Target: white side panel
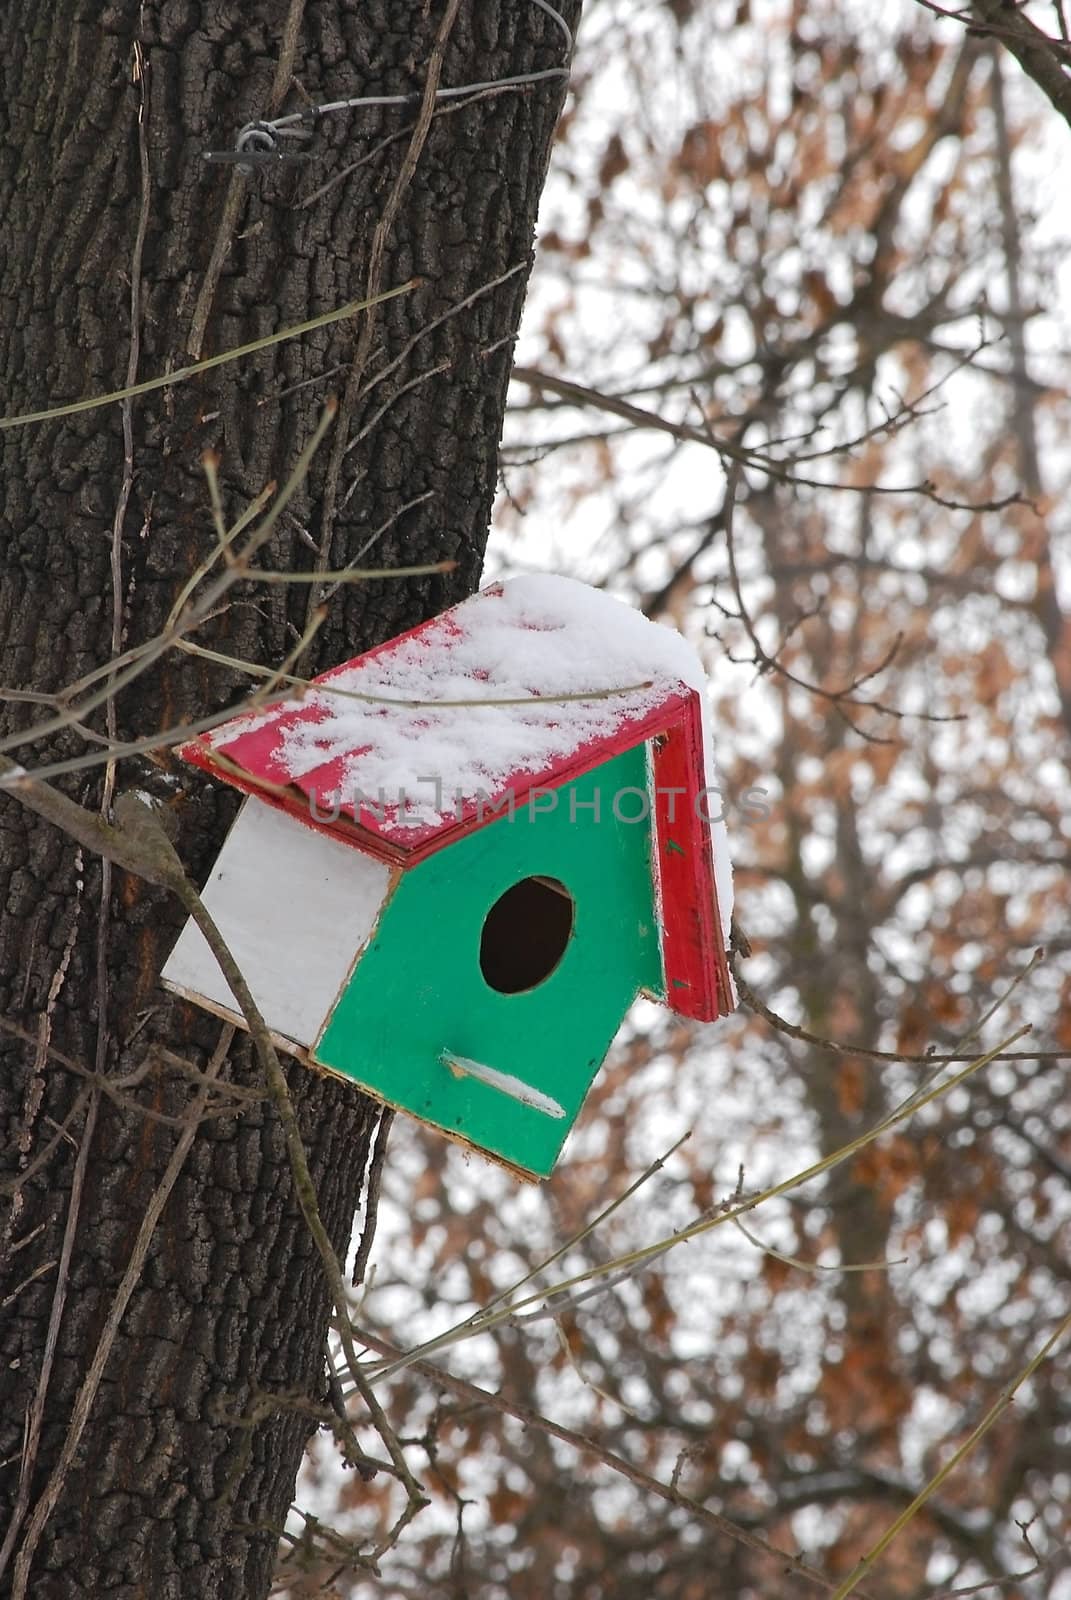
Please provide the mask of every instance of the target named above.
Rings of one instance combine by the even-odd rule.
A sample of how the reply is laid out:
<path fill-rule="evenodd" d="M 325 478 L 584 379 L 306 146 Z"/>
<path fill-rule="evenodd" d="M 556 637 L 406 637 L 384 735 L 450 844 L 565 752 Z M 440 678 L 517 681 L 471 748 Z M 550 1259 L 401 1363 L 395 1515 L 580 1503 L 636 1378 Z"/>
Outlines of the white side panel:
<path fill-rule="evenodd" d="M 312 1044 L 348 975 L 357 953 L 370 937 L 390 886 L 391 870 L 383 863 L 302 824 L 258 800 L 249 797 L 236 819 L 203 892 L 203 899 L 246 980 L 270 1030 L 300 1045 Z M 238 1005 L 203 937 L 191 919 L 186 925 L 160 977 L 166 986 L 241 1021 Z"/>

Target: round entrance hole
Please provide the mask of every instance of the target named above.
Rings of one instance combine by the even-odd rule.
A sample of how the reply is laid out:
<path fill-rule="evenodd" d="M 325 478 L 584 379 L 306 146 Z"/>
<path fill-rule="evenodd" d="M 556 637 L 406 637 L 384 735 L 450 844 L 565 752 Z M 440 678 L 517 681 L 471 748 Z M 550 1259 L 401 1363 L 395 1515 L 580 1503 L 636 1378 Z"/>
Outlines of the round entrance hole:
<path fill-rule="evenodd" d="M 564 955 L 574 924 L 575 904 L 568 890 L 558 879 L 532 875 L 517 882 L 496 901 L 488 913 L 481 932 L 480 967 L 487 984 L 500 993 L 515 994 L 535 988 L 552 974 Z"/>

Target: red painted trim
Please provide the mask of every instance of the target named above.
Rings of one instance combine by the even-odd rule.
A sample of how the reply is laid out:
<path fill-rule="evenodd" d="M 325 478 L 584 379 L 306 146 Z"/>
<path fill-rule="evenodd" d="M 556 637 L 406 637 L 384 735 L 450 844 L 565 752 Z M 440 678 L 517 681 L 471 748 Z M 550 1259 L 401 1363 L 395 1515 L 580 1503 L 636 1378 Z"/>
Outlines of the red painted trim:
<path fill-rule="evenodd" d="M 653 765 L 656 869 L 663 929 L 663 954 L 667 1006 L 682 1015 L 706 1022 L 734 1010 L 734 1000 L 722 940 L 710 825 L 706 815 L 721 802 L 704 794 L 705 772 L 701 710 L 697 693 L 690 691 L 688 703 L 662 736 L 655 739 Z"/>
<path fill-rule="evenodd" d="M 363 810 L 358 818 L 351 807 L 343 807 L 338 822 L 318 821 L 311 807 L 321 793 L 329 792 L 341 777 L 340 764 L 334 761 L 291 781 L 274 758 L 277 742 L 271 737 L 283 719 L 215 745 L 202 736 L 177 752 L 192 764 L 324 832 L 340 838 L 388 862 L 414 866 L 456 840 L 494 821 L 503 811 L 496 809 L 512 791 L 515 808 L 525 804 L 534 790 L 559 788 L 671 726 L 687 707 L 693 692 L 681 685 L 644 716 L 625 721 L 609 735 L 585 742 L 552 768 L 515 772 L 487 803 L 468 796 L 458 814 L 435 823 L 401 827 L 387 815 L 383 822 Z"/>
<path fill-rule="evenodd" d="M 478 796 L 464 796 L 457 811 L 434 822 L 405 824 L 403 813 L 343 805 L 338 823 L 319 823 L 310 815 L 311 825 L 332 828 L 384 859 L 412 863 L 425 859 L 447 843 L 490 822 L 501 813 L 495 809 L 513 793 L 515 806 L 524 803 L 532 790 L 559 787 L 661 731 L 677 717 L 692 692 L 682 685 L 667 691 L 655 707 L 641 716 L 623 717 L 611 733 L 576 745 L 570 755 L 538 771 L 515 770 L 486 801 Z M 229 738 L 201 736 L 178 751 L 186 760 L 288 811 L 327 809 L 320 797 L 342 788 L 346 765 L 364 752 L 357 748 L 293 779 L 279 758 L 283 731 L 297 722 L 314 723 L 330 715 L 321 707 L 297 705 L 244 733 L 239 725 Z M 427 792 L 413 799 L 430 799 Z"/>

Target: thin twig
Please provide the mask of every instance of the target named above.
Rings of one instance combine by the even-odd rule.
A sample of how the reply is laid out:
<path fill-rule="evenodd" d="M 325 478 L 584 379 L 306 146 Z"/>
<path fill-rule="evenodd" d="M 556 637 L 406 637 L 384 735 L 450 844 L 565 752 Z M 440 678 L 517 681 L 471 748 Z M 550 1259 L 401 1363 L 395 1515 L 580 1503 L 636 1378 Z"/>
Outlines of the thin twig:
<path fill-rule="evenodd" d="M 742 469 L 735 463 L 727 473 L 723 517 L 730 582 L 737 608 L 737 613 L 754 651 L 753 662 L 760 674 L 771 672 L 809 693 L 828 701 L 856 734 L 870 744 L 888 744 L 894 741 L 863 728 L 846 716 L 843 706 L 870 711 L 898 720 L 905 720 L 910 716 L 923 721 L 937 722 L 962 721 L 966 718 L 960 714 L 908 713 L 877 700 L 860 698 L 857 692 L 862 685 L 884 671 L 891 663 L 900 646 L 901 636 L 897 634 L 880 662 L 840 689 L 830 689 L 798 675 L 784 665 L 777 654 L 768 653 L 759 639 L 756 626 L 744 601 L 736 559 L 735 530 L 735 513 Z"/>
<path fill-rule="evenodd" d="M 200 286 L 187 341 L 187 350 L 196 359 L 200 358 L 215 296 L 240 217 L 247 190 L 243 174 L 236 170 L 231 174 L 205 275 Z M 279 111 L 292 77 L 305 0 L 290 0 L 275 69 L 270 97 L 271 113 Z"/>
<path fill-rule="evenodd" d="M 627 1267 L 638 1266 L 676 1246 L 707 1233 L 842 1166 L 926 1106 L 946 1096 L 998 1057 L 1001 1051 L 1031 1030 L 1023 1025 L 990 1051 L 978 1057 L 948 1079 L 912 1097 L 852 1140 L 795 1173 L 714 1216 L 705 1215 L 671 1235 L 580 1272 L 491 1312 L 478 1313 L 418 1346 L 398 1361 L 375 1367 L 372 1381 L 380 1382 L 418 1360 L 505 1323 L 530 1305 L 545 1302 Z M 511 1289 L 495 1297 L 494 1305 L 515 1291 Z"/>
<path fill-rule="evenodd" d="M 399 287 L 385 291 L 371 299 L 350 302 L 338 309 L 308 320 L 157 377 L 96 397 L 92 397 L 35 412 L 0 418 L 0 431 L 86 412 L 163 388 L 171 387 L 189 378 L 317 329 L 354 316 L 371 307 L 411 291 L 420 280 L 412 279 Z"/>
<path fill-rule="evenodd" d="M 782 1017 L 768 1006 L 740 974 L 738 959 L 729 959 L 733 977 L 740 997 L 748 1008 L 764 1019 L 775 1031 L 800 1042 L 837 1054 L 855 1056 L 870 1060 L 909 1065 L 948 1065 L 973 1059 L 971 1053 L 965 1051 L 908 1053 L 871 1047 L 858 1042 L 837 1040 L 814 1033 Z M 1003 1061 L 1065 1061 L 1071 1058 L 1071 1050 L 1035 1050 L 998 1053 L 989 1059 Z"/>
<path fill-rule="evenodd" d="M 388 243 L 405 195 L 411 183 L 433 122 L 446 47 L 458 13 L 461 0 L 448 0 L 429 57 L 427 73 L 414 129 L 398 172 L 372 233 L 366 282 L 366 299 L 376 301 L 382 279 Z M 370 314 L 361 324 L 341 403 L 339 427 L 334 440 L 326 474 L 321 505 L 321 534 L 316 566 L 326 570 L 333 537 L 342 466 L 350 424 L 362 386 L 376 328 L 376 317 Z M 307 609 L 309 617 L 321 596 L 311 589 Z"/>
<path fill-rule="evenodd" d="M 964 501 L 941 495 L 932 481 L 925 479 L 905 484 L 855 483 L 833 482 L 806 476 L 791 469 L 791 460 L 782 462 L 764 452 L 735 444 L 685 422 L 675 422 L 625 400 L 543 371 L 521 365 L 513 368 L 511 376 L 537 391 L 543 389 L 559 395 L 572 404 L 596 407 L 628 421 L 635 427 L 663 432 L 682 442 L 696 443 L 712 449 L 725 461 L 732 461 L 755 470 L 777 482 L 803 487 L 861 495 L 923 495 L 933 503 L 947 509 L 979 512 L 1003 510 L 1012 505 L 1028 503 L 1020 492 L 980 502 Z"/>
<path fill-rule="evenodd" d="M 122 1321 L 142 1273 L 158 1223 L 198 1132 L 200 1106 L 207 1098 L 211 1084 L 207 1081 L 194 1104 L 159 1184 L 150 1199 L 124 1273 L 112 1301 L 88 1370 L 79 1390 L 59 1456 L 31 1516 L 14 1566 L 12 1600 L 27 1600 L 30 1566 L 45 1526 L 60 1497 L 88 1420 Z M 207 1080 L 219 1075 L 235 1030 L 229 1023 L 224 1027 L 206 1072 Z M 84 1134 L 82 1147 L 88 1150 L 89 1140 Z"/>
<path fill-rule="evenodd" d="M 147 808 L 132 795 L 123 795 L 127 825 L 136 836 L 144 854 L 188 912 L 207 943 L 241 1011 L 283 1128 L 296 1199 L 324 1267 L 349 1372 L 357 1385 L 406 1493 L 411 1514 L 427 1503 L 420 1485 L 413 1477 L 399 1442 L 361 1369 L 348 1320 L 346 1289 L 341 1265 L 321 1217 L 316 1192 L 285 1075 L 275 1045 L 246 980 L 203 901 L 187 875 L 168 838 Z"/>
<path fill-rule="evenodd" d="M 283 512 L 307 475 L 309 465 L 333 421 L 337 407 L 332 398 L 325 405 L 318 424 L 300 454 L 293 470 L 256 528 L 252 531 L 241 552 L 219 577 L 210 584 L 196 605 L 189 606 L 151 640 L 134 653 L 129 665 L 120 673 L 114 671 L 76 707 L 0 740 L 0 753 L 60 732 L 76 719 L 82 719 L 100 705 L 109 703 L 121 689 L 128 687 L 182 638 L 184 634 L 200 625 L 236 582 L 236 574 L 246 571 L 254 557 L 267 542 Z M 87 764 L 97 764 L 101 758 L 94 755 Z M 108 759 L 115 759 L 119 751 L 113 748 Z"/>
<path fill-rule="evenodd" d="M 932 1477 L 860 1561 L 849 1576 L 835 1591 L 830 1600 L 844 1600 L 857 1590 L 858 1583 L 870 1572 L 880 1557 L 927 1502 L 952 1474 L 999 1418 L 1011 1405 L 1017 1392 L 1038 1370 L 1062 1338 L 1071 1328 L 1071 1313 L 1068 1313 L 1028 1362 L 1000 1392 L 997 1398 L 967 1438 Z"/>
<path fill-rule="evenodd" d="M 415 1374 L 470 1404 L 487 1408 L 547 1434 L 587 1456 L 595 1458 L 635 1486 L 684 1511 L 708 1528 L 778 1563 L 783 1570 L 787 1570 L 830 1593 L 835 1584 L 795 1555 L 773 1546 L 762 1537 L 681 1492 L 677 1487 L 659 1480 L 592 1438 L 555 1422 L 520 1401 L 508 1398 L 500 1392 L 491 1393 L 422 1359 L 412 1363 Z M 387 1358 L 387 1364 L 397 1367 L 405 1362 L 404 1351 L 364 1328 L 357 1330 L 363 1342 Z"/>
<path fill-rule="evenodd" d="M 22 1524 L 29 1509 L 33 1479 L 44 1421 L 45 1406 L 69 1284 L 69 1269 L 76 1233 L 89 1158 L 100 1100 L 99 1093 L 93 1093 L 90 1099 L 72 1179 L 56 1283 L 54 1288 L 40 1370 L 26 1423 L 17 1496 L 0 1554 L 0 1579 L 6 1570 L 14 1550 Z M 50 1506 L 43 1513 L 37 1533 L 32 1519 L 15 1566 L 12 1600 L 22 1600 L 19 1590 L 19 1564 L 29 1546 L 25 1571 L 50 1510 Z"/>

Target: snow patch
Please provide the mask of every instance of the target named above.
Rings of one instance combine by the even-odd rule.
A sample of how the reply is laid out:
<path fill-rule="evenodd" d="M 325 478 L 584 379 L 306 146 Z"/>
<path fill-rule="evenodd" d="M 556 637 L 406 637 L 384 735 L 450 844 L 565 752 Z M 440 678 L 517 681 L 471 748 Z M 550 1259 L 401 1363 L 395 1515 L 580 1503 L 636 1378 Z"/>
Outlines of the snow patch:
<path fill-rule="evenodd" d="M 557 1119 L 565 1118 L 566 1109 L 555 1099 L 518 1078 L 467 1058 L 444 1051 L 439 1059 L 458 1075 L 473 1077 L 500 1091 L 513 1099 Z"/>
<path fill-rule="evenodd" d="M 454 797 L 499 793 L 516 773 L 540 773 L 581 747 L 652 711 L 675 684 L 701 689 L 706 680 L 695 652 L 679 634 L 585 584 L 555 575 L 532 575 L 494 585 L 440 617 L 413 636 L 325 676 L 302 703 L 317 715 L 292 720 L 283 728 L 276 764 L 290 781 L 341 760 L 343 779 L 317 798 L 326 806 L 349 800 L 356 791 L 395 805 L 403 794 L 408 798 L 407 821 L 434 822 L 451 812 Z M 441 784 L 442 808 L 428 791 L 430 778 Z M 344 694 L 374 696 L 388 704 L 344 698 Z M 224 727 L 213 742 L 225 744 L 235 729 Z"/>

